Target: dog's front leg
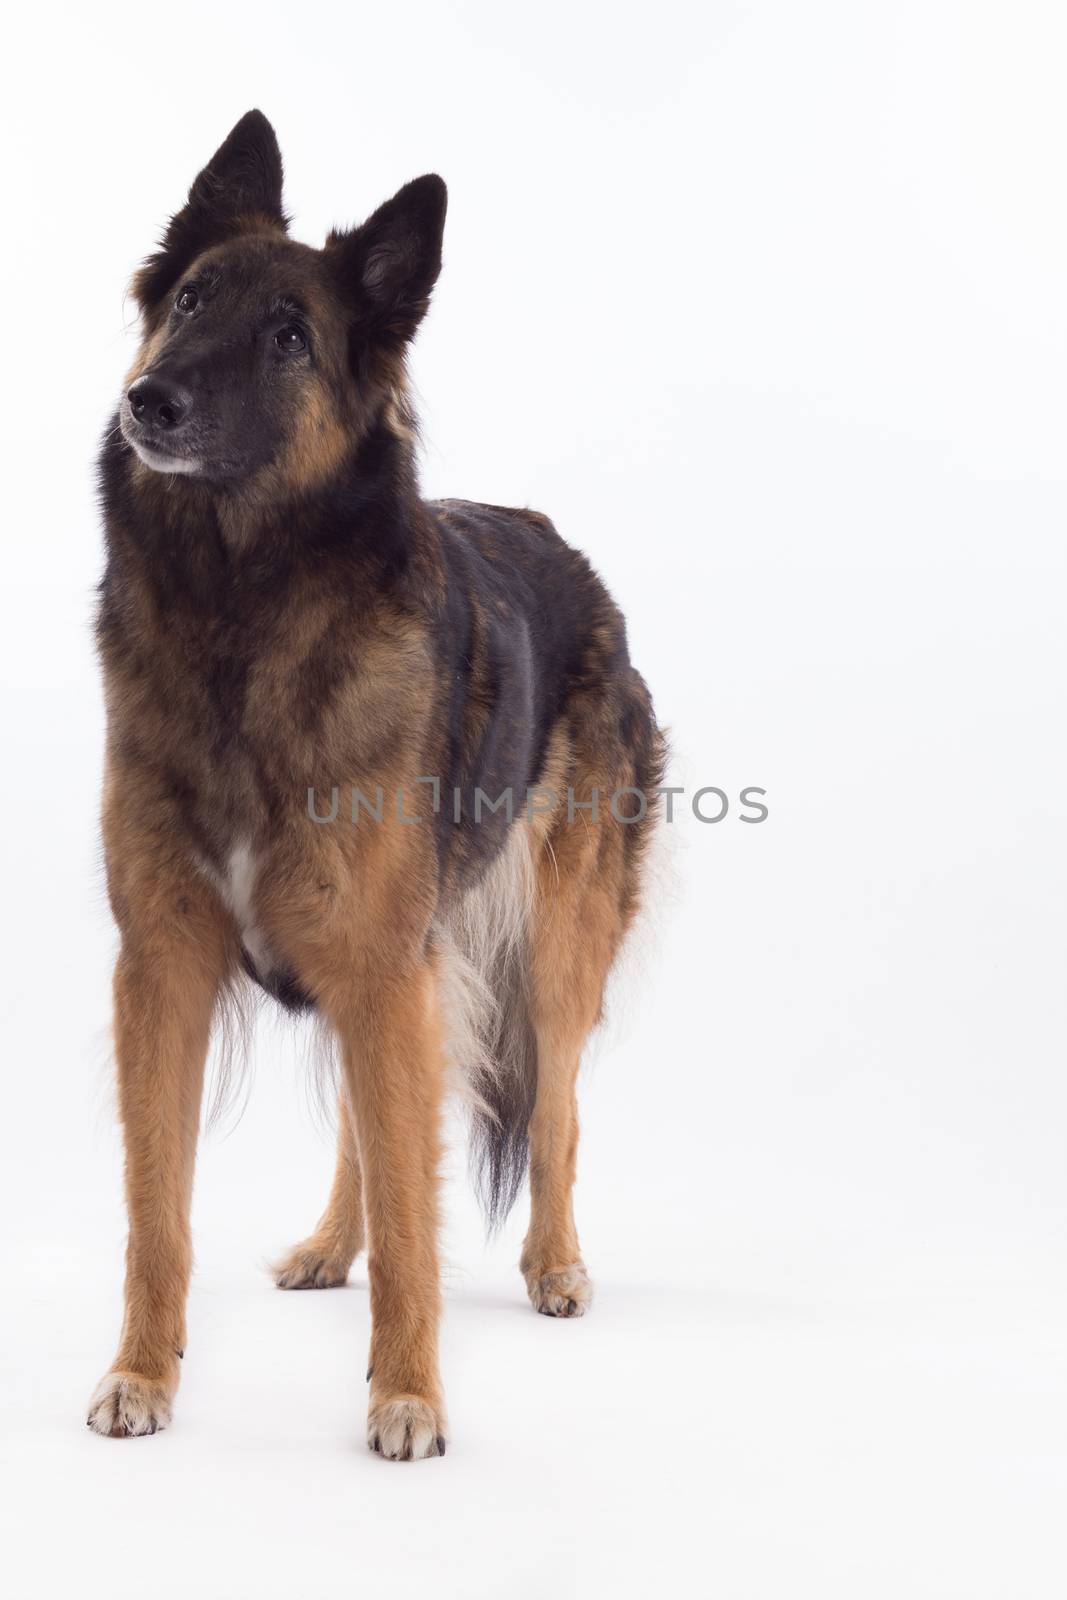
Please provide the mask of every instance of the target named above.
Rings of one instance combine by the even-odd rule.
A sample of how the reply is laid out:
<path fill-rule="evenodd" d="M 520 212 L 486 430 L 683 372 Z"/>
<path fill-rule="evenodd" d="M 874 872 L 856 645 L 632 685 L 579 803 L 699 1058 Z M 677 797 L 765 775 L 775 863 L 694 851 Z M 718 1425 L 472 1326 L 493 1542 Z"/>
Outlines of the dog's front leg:
<path fill-rule="evenodd" d="M 440 1295 L 437 1245 L 440 1126 L 444 1057 L 435 971 L 425 960 L 405 973 L 381 974 L 373 989 L 335 1013 L 364 1179 L 372 1323 L 368 1441 L 371 1447 L 390 1459 L 415 1459 L 444 1453 L 446 1422 L 438 1365 Z"/>
<path fill-rule="evenodd" d="M 123 904 L 123 944 L 115 974 L 114 993 L 119 1099 L 126 1150 L 125 1180 L 129 1220 L 123 1329 L 115 1361 L 92 1397 L 87 1423 L 98 1433 L 119 1437 L 152 1433 L 167 1425 L 185 1343 L 185 1307 L 191 1264 L 189 1216 L 204 1067 L 213 1010 L 226 962 L 226 935 L 209 889 L 194 882 L 167 884 L 165 865 L 141 905 Z"/>

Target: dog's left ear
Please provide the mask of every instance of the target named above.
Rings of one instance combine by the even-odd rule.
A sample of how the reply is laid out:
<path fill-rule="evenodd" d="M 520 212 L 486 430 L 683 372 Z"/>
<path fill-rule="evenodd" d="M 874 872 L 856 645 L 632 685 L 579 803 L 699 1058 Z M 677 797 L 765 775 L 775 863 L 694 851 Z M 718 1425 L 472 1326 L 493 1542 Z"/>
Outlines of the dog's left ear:
<path fill-rule="evenodd" d="M 266 224 L 285 229 L 287 220 L 282 209 L 282 159 L 274 130 L 262 112 L 253 109 L 243 116 L 192 184 L 185 207 L 172 218 L 157 253 L 149 258 L 134 279 L 134 291 L 143 309 L 148 309 L 169 292 L 198 254 L 238 232 Z"/>
<path fill-rule="evenodd" d="M 355 330 L 383 342 L 400 344 L 410 339 L 424 316 L 441 267 L 441 249 L 447 201 L 447 188 L 439 176 L 431 174 L 410 181 L 358 228 L 344 233 L 331 232 L 324 247 L 354 313 Z"/>

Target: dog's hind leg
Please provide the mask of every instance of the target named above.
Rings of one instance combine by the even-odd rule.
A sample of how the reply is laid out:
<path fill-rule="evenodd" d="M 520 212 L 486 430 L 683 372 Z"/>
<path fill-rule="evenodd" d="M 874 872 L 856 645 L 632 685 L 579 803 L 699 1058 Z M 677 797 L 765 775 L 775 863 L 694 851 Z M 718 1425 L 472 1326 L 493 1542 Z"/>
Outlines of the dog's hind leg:
<path fill-rule="evenodd" d="M 585 720 L 572 715 L 570 733 L 573 759 L 565 774 L 569 799 L 548 820 L 537 863 L 537 889 L 529 936 L 529 1002 L 537 1044 L 537 1091 L 529 1126 L 531 1215 L 520 1263 L 534 1309 L 557 1318 L 582 1315 L 591 1301 L 591 1287 L 579 1248 L 572 1207 L 578 1140 L 576 1081 L 585 1041 L 601 1017 L 605 982 L 624 938 L 639 909 L 648 846 L 659 819 L 658 793 L 667 749 L 642 680 L 632 672 L 621 686 L 623 697 L 620 715 L 607 716 L 599 705 Z M 558 794 L 561 781 L 557 776 L 551 785 Z"/>
<path fill-rule="evenodd" d="M 189 1217 L 204 1068 L 214 1005 L 232 954 L 231 933 L 213 891 L 199 875 L 164 860 L 155 839 L 137 862 L 138 847 L 127 848 L 121 864 L 108 863 L 113 899 L 123 935 L 114 988 L 119 1100 L 126 1148 L 125 1180 L 129 1220 L 123 1329 L 115 1361 L 93 1395 L 87 1422 L 97 1433 L 119 1437 L 152 1433 L 168 1424 L 186 1340 L 185 1311 L 192 1256 Z"/>
<path fill-rule="evenodd" d="M 613 840 L 601 841 L 600 826 L 559 824 L 539 858 L 536 908 L 532 922 L 530 956 L 530 1006 L 537 1043 L 537 1085 L 535 1105 L 529 1126 L 531 1214 L 520 1263 L 534 1309 L 559 1318 L 584 1314 L 591 1300 L 591 1285 L 581 1256 L 572 1205 L 578 1142 L 576 1081 L 584 1044 L 599 1017 L 604 985 L 622 933 L 617 894 L 612 881 Z"/>
<path fill-rule="evenodd" d="M 338 1142 L 336 1170 L 327 1207 L 312 1234 L 272 1268 L 278 1287 L 285 1289 L 329 1288 L 344 1285 L 352 1264 L 365 1242 L 362 1171 L 346 1093 L 342 1089 L 338 1099 Z"/>

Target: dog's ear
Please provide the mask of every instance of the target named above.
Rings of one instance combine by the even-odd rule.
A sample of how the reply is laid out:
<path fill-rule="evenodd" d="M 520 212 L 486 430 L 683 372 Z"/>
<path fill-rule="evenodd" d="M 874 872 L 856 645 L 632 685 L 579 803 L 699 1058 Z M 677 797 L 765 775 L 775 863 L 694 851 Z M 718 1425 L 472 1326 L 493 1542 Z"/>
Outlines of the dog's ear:
<path fill-rule="evenodd" d="M 345 233 L 331 232 L 324 247 L 354 314 L 354 332 L 399 345 L 412 337 L 424 315 L 441 266 L 441 250 L 447 200 L 447 189 L 441 178 L 431 173 L 409 182 L 359 227 Z"/>
<path fill-rule="evenodd" d="M 281 204 L 283 170 L 279 146 L 272 126 L 259 110 L 250 110 L 240 120 L 192 184 L 185 207 L 172 218 L 157 253 L 149 258 L 134 279 L 134 292 L 144 310 L 152 306 L 171 290 L 192 261 L 204 250 L 249 227 L 268 223 L 284 230 L 287 223 Z"/>

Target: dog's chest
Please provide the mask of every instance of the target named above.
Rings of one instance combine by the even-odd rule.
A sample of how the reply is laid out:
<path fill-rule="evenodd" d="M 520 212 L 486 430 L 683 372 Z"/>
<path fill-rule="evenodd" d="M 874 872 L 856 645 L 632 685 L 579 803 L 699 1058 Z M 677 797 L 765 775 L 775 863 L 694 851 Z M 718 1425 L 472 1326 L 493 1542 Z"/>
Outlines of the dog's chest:
<path fill-rule="evenodd" d="M 152 748 L 166 777 L 173 829 L 184 836 L 187 851 L 197 870 L 208 878 L 233 917 L 249 964 L 262 979 L 277 965 L 264 931 L 260 905 L 272 864 L 272 842 L 306 801 L 307 785 L 302 768 L 316 769 L 315 740 L 309 729 L 314 710 L 301 688 L 299 672 L 275 672 L 253 653 L 200 650 L 198 658 L 186 653 L 182 671 L 161 652 L 159 679 L 143 705 L 138 732 L 140 745 Z"/>
<path fill-rule="evenodd" d="M 121 637 L 121 616 L 104 632 L 111 687 L 110 711 L 118 759 L 148 773 L 157 826 L 183 841 L 188 857 L 211 882 L 234 918 L 250 965 L 259 977 L 286 966 L 285 952 L 271 948 L 270 915 L 264 915 L 277 876 L 275 854 L 284 848 L 287 872 L 293 869 L 292 851 L 307 823 L 308 792 L 358 783 L 367 794 L 406 744 L 420 749 L 410 757 L 413 771 L 437 770 L 421 749 L 430 723 L 430 654 L 420 629 L 403 627 L 389 612 L 381 625 L 331 597 L 329 602 L 282 607 L 268 616 L 247 607 L 237 621 L 205 610 L 169 612 L 131 640 Z"/>
<path fill-rule="evenodd" d="M 139 709 L 138 744 L 158 754 L 172 779 L 172 789 L 193 831 L 203 836 L 204 851 L 220 875 L 233 883 L 235 901 L 240 901 L 255 859 L 249 842 L 267 832 L 307 794 L 303 772 L 318 770 L 324 698 L 309 684 L 305 660 L 279 660 L 278 656 L 225 636 L 190 649 L 179 639 L 153 663 L 153 682 Z"/>

